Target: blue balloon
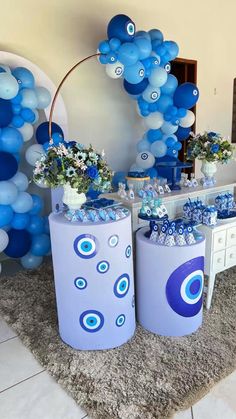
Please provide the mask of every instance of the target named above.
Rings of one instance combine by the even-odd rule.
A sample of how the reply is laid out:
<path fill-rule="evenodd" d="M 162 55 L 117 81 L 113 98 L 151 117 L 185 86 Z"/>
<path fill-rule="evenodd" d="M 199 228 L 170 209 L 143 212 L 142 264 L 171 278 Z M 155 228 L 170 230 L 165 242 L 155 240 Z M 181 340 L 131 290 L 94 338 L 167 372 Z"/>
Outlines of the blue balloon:
<path fill-rule="evenodd" d="M 34 77 L 31 71 L 24 67 L 16 67 L 12 72 L 12 73 L 17 80 L 20 88 L 31 88 L 33 89 L 35 85 L 35 82 Z"/>
<path fill-rule="evenodd" d="M 32 243 L 30 251 L 35 256 L 43 256 L 47 254 L 50 250 L 51 249 L 50 238 L 47 234 L 41 234 L 37 235 L 34 235 L 32 238 Z"/>
<path fill-rule="evenodd" d="M 17 105 L 21 104 L 23 98 L 21 92 L 17 92 L 19 93 L 12 99 L 11 98 L 11 103 L 13 104 L 17 104 Z"/>
<path fill-rule="evenodd" d="M 152 143 L 156 141 L 161 140 L 163 135 L 162 131 L 159 129 L 153 130 L 155 129 L 151 129 L 147 131 L 147 137 L 148 141 Z"/>
<path fill-rule="evenodd" d="M 120 41 L 125 42 L 131 41 L 134 37 L 135 33 L 135 25 L 133 21 L 127 16 L 123 14 L 119 14 L 119 15 L 114 16 L 110 21 L 107 28 L 107 34 L 109 39 L 114 38 L 118 38 Z"/>
<path fill-rule="evenodd" d="M 174 104 L 179 107 L 182 108 L 190 109 L 191 108 L 195 105 L 198 100 L 199 96 L 199 91 L 196 85 L 192 83 L 187 82 L 177 87 L 176 91 L 175 91 L 173 99 L 174 99 Z"/>
<path fill-rule="evenodd" d="M 125 80 L 124 81 L 124 89 L 131 95 L 139 95 L 145 90 L 149 83 L 147 78 L 144 78 L 142 81 L 136 84 L 134 84 L 130 83 Z"/>
<path fill-rule="evenodd" d="M 156 107 L 157 105 L 157 111 L 162 112 L 160 113 L 165 113 L 168 108 L 173 105 L 173 101 L 171 97 L 166 95 L 161 95 L 158 101 L 157 102 Z"/>
<path fill-rule="evenodd" d="M 139 55 L 139 59 L 141 60 L 145 59 L 149 57 L 152 51 L 152 46 L 151 41 L 144 37 L 145 38 L 138 37 L 137 39 L 136 36 L 134 42 L 137 47 L 138 47 Z"/>
<path fill-rule="evenodd" d="M 165 142 L 161 141 L 156 141 L 152 143 L 151 148 L 150 150 L 152 154 L 156 157 L 162 157 L 166 155 L 167 150 L 167 146 L 166 146 Z"/>
<path fill-rule="evenodd" d="M 48 217 L 49 216 L 45 216 L 43 217 L 44 221 L 44 233 L 49 234 L 50 234 L 49 222 Z M 98 195 L 96 197 L 100 194 L 99 193 L 97 190 L 96 192 L 98 192 Z"/>
<path fill-rule="evenodd" d="M 5 205 L 9 205 L 13 204 L 16 200 L 18 195 L 18 191 L 16 185 L 12 182 L 7 180 L 5 181 L 1 181 L 0 184 L 0 204 Z"/>
<path fill-rule="evenodd" d="M 50 140 L 49 135 L 49 122 L 42 122 L 38 127 L 36 131 L 36 139 L 38 143 L 43 145 L 44 143 L 49 141 Z M 61 134 L 64 140 L 64 135 L 62 130 L 61 127 L 57 124 L 53 122 L 52 123 L 52 134 L 57 133 Z"/>
<path fill-rule="evenodd" d="M 42 198 L 38 195 L 34 194 L 31 194 L 32 199 L 33 201 L 33 205 L 30 211 L 29 210 L 29 215 L 36 215 L 40 213 L 42 211 L 43 207 L 43 202 Z"/>
<path fill-rule="evenodd" d="M 33 206 L 33 200 L 30 194 L 26 192 L 19 192 L 19 193 L 15 201 L 12 205 L 13 210 L 17 213 L 25 213 L 31 210 Z"/>
<path fill-rule="evenodd" d="M 98 56 L 100 57 L 98 58 L 100 63 L 103 64 L 107 64 L 108 62 L 108 60 L 107 55 L 100 55 L 102 56 Z"/>
<path fill-rule="evenodd" d="M 109 41 L 109 45 L 111 50 L 113 51 L 117 51 L 119 48 L 121 44 L 121 41 L 117 38 L 111 38 Z"/>
<path fill-rule="evenodd" d="M 10 179 L 15 175 L 18 169 L 18 166 L 17 161 L 14 156 L 10 153 L 4 151 L 0 151 L 0 181 L 2 181 Z"/>
<path fill-rule="evenodd" d="M 116 171 L 118 172 L 115 172 L 113 177 L 112 180 L 112 184 L 114 187 L 118 187 L 118 183 L 126 183 L 126 173 L 121 171 Z"/>
<path fill-rule="evenodd" d="M 33 235 L 37 234 L 41 234 L 44 233 L 44 221 L 43 217 L 41 217 L 37 215 L 31 215 L 29 221 L 29 223 L 27 227 L 27 231 L 31 234 Z"/>
<path fill-rule="evenodd" d="M 124 72 L 124 76 L 125 80 L 132 84 L 140 83 L 144 78 L 145 76 L 145 69 L 143 65 L 139 60 L 137 63 L 131 66 L 125 67 Z"/>
<path fill-rule="evenodd" d="M 174 143 L 176 144 L 173 145 L 173 149 L 177 151 L 180 151 L 182 149 L 182 145 L 181 142 L 178 141 Z"/>
<path fill-rule="evenodd" d="M 15 115 L 12 120 L 12 125 L 16 128 L 21 128 L 24 124 L 24 119 L 19 115 Z"/>
<path fill-rule="evenodd" d="M 145 38 L 150 41 L 151 39 L 150 34 L 148 32 L 141 30 L 139 31 L 137 31 L 135 35 L 135 39 L 141 38 Z"/>
<path fill-rule="evenodd" d="M 20 230 L 12 229 L 8 231 L 9 241 L 8 245 L 4 251 L 5 254 L 10 257 L 15 258 L 19 258 L 23 256 L 30 250 L 31 242 L 31 237 L 29 233 L 25 230 Z"/>
<path fill-rule="evenodd" d="M 0 128 L 6 127 L 11 123 L 13 116 L 12 108 L 11 103 L 9 100 L 1 99 L 0 97 Z"/>
<path fill-rule="evenodd" d="M 150 29 L 152 30 L 148 30 L 150 31 L 148 32 L 150 36 L 152 41 L 158 40 L 161 44 L 163 41 L 163 37 L 164 39 L 162 32 L 160 30 L 156 29 Z"/>
<path fill-rule="evenodd" d="M 167 146 L 167 147 L 171 148 L 175 146 L 174 145 L 177 143 L 176 138 L 175 138 L 171 136 L 169 137 L 165 140 L 165 142 Z"/>
<path fill-rule="evenodd" d="M 12 220 L 11 225 L 13 229 L 20 230 L 26 229 L 27 225 L 28 225 L 30 220 L 30 216 L 26 213 L 15 213 Z"/>
<path fill-rule="evenodd" d="M 187 112 L 188 111 L 184 108 L 179 108 L 177 114 L 178 118 L 182 118 L 186 116 Z"/>
<path fill-rule="evenodd" d="M 168 74 L 167 80 L 165 84 L 162 86 L 161 87 L 161 92 L 165 95 L 173 95 L 178 85 L 178 81 L 177 79 L 174 75 L 170 74 Z"/>
<path fill-rule="evenodd" d="M 33 110 L 29 108 L 23 108 L 20 113 L 20 114 L 24 121 L 29 123 L 33 123 L 35 119 L 35 114 Z"/>
<path fill-rule="evenodd" d="M 34 269 L 38 268 L 41 264 L 43 260 L 42 256 L 36 256 L 29 252 L 27 254 L 23 256 L 20 260 L 22 265 L 25 269 Z"/>
<path fill-rule="evenodd" d="M 0 228 L 1 228 L 11 223 L 14 213 L 10 205 L 0 205 Z"/>
<path fill-rule="evenodd" d="M 28 187 L 29 182 L 27 177 L 24 173 L 20 172 L 18 172 L 14 175 L 15 176 L 11 178 L 11 182 L 13 182 L 16 186 L 19 191 L 25 191 Z"/>
<path fill-rule="evenodd" d="M 103 54 L 106 54 L 110 52 L 110 46 L 108 41 L 106 40 L 102 41 L 101 41 L 98 46 L 99 51 Z"/>
<path fill-rule="evenodd" d="M 120 62 L 126 66 L 130 66 L 135 64 L 138 61 L 139 57 L 139 50 L 137 46 L 132 42 L 122 44 L 120 48 L 119 49 L 117 57 Z"/>
<path fill-rule="evenodd" d="M 23 145 L 23 138 L 20 132 L 16 129 L 12 127 L 6 127 L 1 130 L 0 137 L 0 149 L 7 152 L 11 153 L 15 153 L 19 152 Z"/>
<path fill-rule="evenodd" d="M 20 104 L 13 104 L 11 105 L 12 107 L 12 111 L 14 115 L 19 115 L 22 108 Z"/>
<path fill-rule="evenodd" d="M 146 172 L 148 176 L 150 176 L 151 179 L 155 178 L 159 175 L 158 174 L 157 170 L 153 167 L 148 169 L 147 170 Z"/>
<path fill-rule="evenodd" d="M 179 52 L 179 48 L 176 42 L 172 41 L 164 41 L 164 45 L 167 50 L 169 56 L 170 58 L 166 61 L 172 60 L 176 58 Z"/>
<path fill-rule="evenodd" d="M 180 142 L 181 141 L 182 141 L 188 138 L 191 131 L 191 127 L 184 128 L 184 127 L 179 126 L 178 129 L 175 134 Z"/>

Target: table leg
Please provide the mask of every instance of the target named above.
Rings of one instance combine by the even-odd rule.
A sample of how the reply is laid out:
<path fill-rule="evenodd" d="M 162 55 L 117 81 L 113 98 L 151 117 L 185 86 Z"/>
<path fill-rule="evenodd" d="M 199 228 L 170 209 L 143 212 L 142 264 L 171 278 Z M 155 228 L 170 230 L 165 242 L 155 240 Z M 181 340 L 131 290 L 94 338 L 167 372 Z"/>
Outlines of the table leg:
<path fill-rule="evenodd" d="M 208 276 L 208 282 L 207 291 L 206 308 L 209 309 L 210 309 L 211 305 L 211 302 L 213 294 L 215 280 L 215 276 L 217 276 L 213 273 Z"/>

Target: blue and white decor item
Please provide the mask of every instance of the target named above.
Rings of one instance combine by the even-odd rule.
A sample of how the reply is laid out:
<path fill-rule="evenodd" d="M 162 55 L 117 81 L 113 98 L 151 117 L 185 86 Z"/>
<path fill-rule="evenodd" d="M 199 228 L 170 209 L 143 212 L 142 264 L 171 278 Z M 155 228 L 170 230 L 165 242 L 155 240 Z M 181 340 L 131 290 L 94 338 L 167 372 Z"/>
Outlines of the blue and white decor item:
<path fill-rule="evenodd" d="M 231 218 L 236 216 L 236 210 L 235 212 L 236 205 L 233 194 L 228 192 L 229 193 L 218 195 L 215 199 L 215 205 L 217 209 L 218 213 L 218 218 L 220 219 L 224 219 Z"/>
<path fill-rule="evenodd" d="M 99 350 L 113 348 L 121 345 L 133 336 L 135 328 L 134 286 L 133 271 L 131 216 L 129 210 L 116 221 L 112 220 L 93 222 L 78 222 L 72 223 L 66 219 L 62 213 L 49 215 L 51 237 L 54 275 L 60 336 L 64 342 L 76 349 L 85 350 Z"/>
<path fill-rule="evenodd" d="M 202 240 L 202 235 L 194 228 L 192 224 L 181 219 L 176 220 L 172 221 L 165 219 L 163 223 L 159 223 L 154 221 L 150 223 L 150 231 L 148 235 L 151 241 L 158 243 L 159 245 L 170 246 L 182 246 L 195 244 L 197 241 Z"/>
<path fill-rule="evenodd" d="M 183 209 L 184 217 L 192 221 L 196 224 L 200 224 L 202 223 L 207 225 L 212 226 L 217 224 L 217 210 L 216 206 L 212 205 L 205 206 L 202 202 L 202 201 L 197 198 L 197 200 L 193 201 L 189 198 L 189 200 L 184 204 Z"/>
<path fill-rule="evenodd" d="M 44 154 L 44 149 L 40 143 L 33 144 L 27 147 L 28 142 L 34 137 L 34 127 L 39 118 L 38 111 L 47 108 L 51 101 L 51 94 L 45 87 L 36 85 L 33 73 L 25 67 L 17 67 L 13 68 L 0 64 L 0 222 L 1 232 L 5 231 L 8 237 L 5 248 L 1 245 L 1 250 L 9 257 L 20 259 L 21 264 L 28 269 L 34 269 L 40 265 L 44 256 L 50 252 L 50 240 L 47 217 L 42 215 L 43 201 L 39 195 L 28 193 L 29 180 L 20 167 L 24 149 L 26 162 L 33 167 L 37 159 Z M 39 188 L 44 186 L 38 183 Z"/>
<path fill-rule="evenodd" d="M 137 150 L 138 154 L 135 162 L 130 170 L 143 169 L 152 178 L 157 177 L 156 163 L 160 160 L 164 161 L 178 161 L 178 151 L 182 148 L 182 143 L 188 137 L 195 120 L 195 115 L 190 109 L 196 104 L 199 97 L 199 91 L 196 85 L 187 82 L 178 86 L 178 80 L 171 72 L 171 61 L 177 57 L 179 48 L 176 42 L 164 40 L 162 32 L 158 29 L 152 29 L 148 32 L 143 30 L 137 31 L 134 23 L 131 18 L 123 14 L 119 14 L 112 18 L 107 27 L 107 39 L 100 42 L 98 46 L 99 58 L 101 64 L 105 65 L 105 70 L 108 76 L 114 79 L 123 78 L 123 86 L 125 91 L 136 104 L 137 113 L 145 120 L 146 130 L 143 136 L 137 144 Z"/>

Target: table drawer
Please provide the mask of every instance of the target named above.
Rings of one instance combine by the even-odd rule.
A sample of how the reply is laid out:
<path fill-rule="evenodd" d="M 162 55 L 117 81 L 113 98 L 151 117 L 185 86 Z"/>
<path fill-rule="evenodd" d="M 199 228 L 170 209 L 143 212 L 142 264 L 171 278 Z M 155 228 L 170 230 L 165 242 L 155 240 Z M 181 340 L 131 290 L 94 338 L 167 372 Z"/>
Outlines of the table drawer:
<path fill-rule="evenodd" d="M 212 270 L 216 273 L 221 271 L 225 269 L 225 250 L 221 250 L 223 251 L 220 251 L 213 253 L 212 266 Z"/>
<path fill-rule="evenodd" d="M 213 239 L 213 250 L 214 252 L 225 248 L 226 246 L 226 230 L 222 230 L 215 233 L 214 232 Z"/>
<path fill-rule="evenodd" d="M 229 247 L 231 248 L 226 249 L 225 256 L 225 268 L 228 268 L 232 266 L 236 265 L 236 246 Z"/>
<path fill-rule="evenodd" d="M 226 246 L 228 247 L 229 246 L 233 246 L 235 245 L 236 247 L 236 227 L 232 227 L 228 229 L 227 230 Z"/>

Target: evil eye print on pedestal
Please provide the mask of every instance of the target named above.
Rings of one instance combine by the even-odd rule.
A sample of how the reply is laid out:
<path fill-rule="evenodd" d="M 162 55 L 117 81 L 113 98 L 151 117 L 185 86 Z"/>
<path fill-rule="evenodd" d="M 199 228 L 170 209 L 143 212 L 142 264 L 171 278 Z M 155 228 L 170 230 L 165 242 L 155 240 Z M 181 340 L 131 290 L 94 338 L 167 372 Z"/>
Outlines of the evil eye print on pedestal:
<path fill-rule="evenodd" d="M 87 283 L 86 279 L 82 278 L 83 277 L 79 277 L 75 279 L 74 282 L 74 283 L 76 287 L 77 288 L 81 290 L 85 289 L 87 287 Z"/>
<path fill-rule="evenodd" d="M 125 254 L 128 259 L 131 255 L 131 247 L 129 244 L 126 248 L 125 253 Z"/>
<path fill-rule="evenodd" d="M 130 285 L 130 279 L 128 274 L 123 274 L 117 279 L 114 285 L 114 294 L 119 298 L 123 298 L 128 293 Z"/>
<path fill-rule="evenodd" d="M 126 315 L 122 314 L 118 316 L 116 320 L 116 326 L 120 327 L 123 326 L 123 325 L 125 322 L 126 317 L 124 316 Z"/>
<path fill-rule="evenodd" d="M 119 239 L 118 235 L 114 235 L 112 236 L 108 239 L 108 243 L 110 247 L 116 247 L 119 241 Z"/>
<path fill-rule="evenodd" d="M 88 234 L 84 234 L 77 237 L 74 242 L 74 250 L 76 254 L 82 258 L 86 259 L 91 258 L 95 256 L 98 250 L 98 242 L 95 236 Z"/>
<path fill-rule="evenodd" d="M 103 326 L 104 324 L 104 318 L 103 314 L 98 311 L 94 310 L 86 310 L 80 315 L 80 319 L 79 319 L 81 327 L 86 331 L 92 333 L 99 331 Z"/>
<path fill-rule="evenodd" d="M 97 265 L 97 271 L 100 273 L 106 273 L 109 269 L 110 266 L 108 261 L 102 260 L 104 261 L 100 261 Z"/>
<path fill-rule="evenodd" d="M 166 295 L 168 302 L 170 306 L 175 312 L 184 317 L 192 317 L 198 314 L 201 309 L 202 305 L 202 294 L 204 283 L 204 276 L 203 272 L 204 266 L 204 257 L 202 256 L 190 260 L 186 262 L 177 268 L 170 276 L 167 282 L 166 287 Z"/>

